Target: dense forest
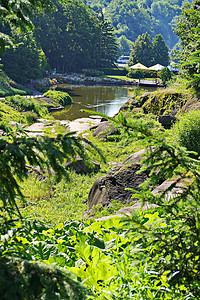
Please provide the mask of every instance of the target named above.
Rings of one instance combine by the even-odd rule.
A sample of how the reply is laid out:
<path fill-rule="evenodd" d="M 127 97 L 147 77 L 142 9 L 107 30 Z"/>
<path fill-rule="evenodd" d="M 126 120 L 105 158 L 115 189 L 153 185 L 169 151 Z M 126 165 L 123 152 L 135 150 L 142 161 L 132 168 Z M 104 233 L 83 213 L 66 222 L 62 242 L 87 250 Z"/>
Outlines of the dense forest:
<path fill-rule="evenodd" d="M 115 29 L 115 33 L 118 38 L 120 43 L 126 43 L 130 45 L 130 42 L 134 42 L 138 36 L 146 32 L 153 38 L 156 34 L 161 34 L 166 42 L 167 45 L 171 50 L 178 41 L 178 38 L 173 31 L 177 18 L 181 13 L 181 8 L 185 1 L 179 0 L 171 0 L 167 1 L 163 0 L 160 1 L 156 0 L 106 0 L 102 1 L 96 0 L 92 0 L 90 1 L 86 1 L 95 11 L 99 11 L 103 10 L 107 19 Z"/>
<path fill-rule="evenodd" d="M 32 28 L 34 28 L 34 32 L 26 32 L 22 26 L 20 30 L 13 30 L 14 20 L 12 25 L 5 17 L 1 25 L 1 32 L 4 33 L 4 42 L 8 42 L 6 47 L 7 51 L 1 57 L 4 71 L 13 79 L 19 82 L 23 83 L 30 79 L 35 79 L 44 76 L 45 70 L 52 70 L 56 68 L 58 72 L 80 72 L 84 69 L 99 69 L 112 67 L 116 61 L 119 55 L 130 55 L 133 45 L 140 35 L 147 33 L 152 42 L 157 35 L 161 35 L 167 46 L 172 49 L 178 41 L 178 36 L 174 33 L 173 28 L 177 19 L 181 12 L 182 1 L 130 1 L 126 0 L 100 1 L 84 1 L 77 0 L 73 1 L 61 1 L 55 2 L 57 9 L 48 8 L 42 13 L 35 13 L 31 23 Z M 13 43 L 18 46 L 8 50 Z M 1 44 L 2 50 L 5 50 L 3 44 Z M 151 59 L 147 58 L 150 64 Z M 13 39 L 8 39 L 9 35 Z"/>

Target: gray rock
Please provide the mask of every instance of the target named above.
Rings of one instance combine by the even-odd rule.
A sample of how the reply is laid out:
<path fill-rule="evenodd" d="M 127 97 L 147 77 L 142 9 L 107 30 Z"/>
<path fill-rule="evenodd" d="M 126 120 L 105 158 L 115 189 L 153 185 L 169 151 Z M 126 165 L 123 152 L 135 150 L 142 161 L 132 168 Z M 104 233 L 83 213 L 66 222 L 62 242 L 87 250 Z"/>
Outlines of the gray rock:
<path fill-rule="evenodd" d="M 90 166 L 90 167 L 86 165 L 82 158 L 78 157 L 77 156 L 76 161 L 72 162 L 67 162 L 65 165 L 65 166 L 67 169 L 71 169 L 75 171 L 76 173 L 81 174 L 87 174 L 93 172 L 94 172 L 100 169 L 100 164 L 94 161 L 92 161 L 92 166 Z"/>
<path fill-rule="evenodd" d="M 132 163 L 141 163 L 139 162 L 143 159 L 146 152 L 146 149 L 141 149 L 143 150 L 138 151 L 133 154 L 129 156 L 124 160 L 123 164 Z"/>
<path fill-rule="evenodd" d="M 139 103 L 139 101 L 133 98 L 130 99 L 121 107 L 119 111 L 124 111 L 133 110 L 133 108 L 135 108 L 139 106 L 140 106 Z"/>
<path fill-rule="evenodd" d="M 160 123 L 166 128 L 170 128 L 176 121 L 176 117 L 172 115 L 160 115 L 158 118 L 159 123 Z"/>
<path fill-rule="evenodd" d="M 109 121 L 103 121 L 105 122 L 101 122 L 98 127 L 97 127 L 93 133 L 93 137 L 98 137 L 98 139 L 102 139 L 108 137 L 106 136 L 115 135 L 119 135 L 119 133 L 118 129 L 111 126 L 111 122 Z"/>
<path fill-rule="evenodd" d="M 108 206 L 111 202 L 113 200 L 119 201 L 123 203 L 127 203 L 135 201 L 131 197 L 133 192 L 126 188 L 131 188 L 136 190 L 140 190 L 139 185 L 145 181 L 148 177 L 146 173 L 137 174 L 141 167 L 141 163 L 133 163 L 133 164 L 114 167 L 115 168 L 111 169 L 107 175 L 102 177 L 95 181 L 89 193 L 87 204 L 87 210 L 89 211 L 93 205 L 101 204 L 104 206 Z"/>
<path fill-rule="evenodd" d="M 186 112 L 188 112 L 192 110 L 200 110 L 200 102 L 198 98 L 192 98 L 188 100 L 184 106 L 183 106 L 181 111 L 183 115 Z"/>

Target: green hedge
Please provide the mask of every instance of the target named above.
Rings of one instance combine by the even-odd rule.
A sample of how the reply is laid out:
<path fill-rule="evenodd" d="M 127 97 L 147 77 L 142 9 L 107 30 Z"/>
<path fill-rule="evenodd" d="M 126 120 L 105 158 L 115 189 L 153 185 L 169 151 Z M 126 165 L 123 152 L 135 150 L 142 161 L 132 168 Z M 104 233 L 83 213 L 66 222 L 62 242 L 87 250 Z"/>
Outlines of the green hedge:
<path fill-rule="evenodd" d="M 60 105 L 64 106 L 72 104 L 73 101 L 71 97 L 68 93 L 59 91 L 51 90 L 47 91 L 47 92 L 43 94 L 43 96 L 54 100 L 60 104 Z"/>
<path fill-rule="evenodd" d="M 157 74 L 156 73 L 155 71 L 145 70 L 129 70 L 128 75 L 127 73 L 127 77 L 136 79 L 138 78 L 142 79 L 143 78 L 155 78 Z"/>
<path fill-rule="evenodd" d="M 174 135 L 176 140 L 180 145 L 185 147 L 188 151 L 195 151 L 200 157 L 200 111 L 198 110 L 193 110 L 185 114 L 180 119 L 174 126 Z"/>
<path fill-rule="evenodd" d="M 123 68 L 120 69 L 116 68 L 102 68 L 101 70 L 103 71 L 105 75 L 111 75 L 122 76 L 126 76 L 128 72 L 128 70 Z"/>

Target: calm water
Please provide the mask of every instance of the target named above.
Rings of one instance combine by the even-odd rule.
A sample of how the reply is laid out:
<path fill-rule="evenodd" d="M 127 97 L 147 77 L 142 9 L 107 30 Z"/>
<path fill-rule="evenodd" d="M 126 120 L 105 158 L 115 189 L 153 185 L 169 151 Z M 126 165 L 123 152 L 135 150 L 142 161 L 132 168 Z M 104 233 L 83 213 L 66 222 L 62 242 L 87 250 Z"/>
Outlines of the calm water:
<path fill-rule="evenodd" d="M 95 86 L 63 85 L 68 93 L 69 93 L 73 100 L 73 104 L 70 106 L 66 106 L 65 109 L 59 112 L 53 113 L 53 115 L 56 119 L 65 120 L 73 120 L 77 118 L 83 117 L 87 117 L 89 115 L 80 110 L 84 109 L 103 113 L 109 116 L 112 116 L 117 113 L 122 105 L 131 97 L 128 89 L 120 87 Z"/>
<path fill-rule="evenodd" d="M 131 91 L 127 87 L 93 86 L 66 85 L 59 85 L 65 88 L 66 92 L 69 93 L 73 100 L 73 104 L 70 106 L 66 106 L 64 110 L 52 114 L 56 119 L 63 120 L 73 120 L 82 117 L 86 117 L 89 115 L 81 111 L 82 109 L 86 109 L 92 111 L 100 112 L 105 114 L 109 116 L 114 116 L 118 112 L 120 108 L 127 100 L 131 98 Z"/>

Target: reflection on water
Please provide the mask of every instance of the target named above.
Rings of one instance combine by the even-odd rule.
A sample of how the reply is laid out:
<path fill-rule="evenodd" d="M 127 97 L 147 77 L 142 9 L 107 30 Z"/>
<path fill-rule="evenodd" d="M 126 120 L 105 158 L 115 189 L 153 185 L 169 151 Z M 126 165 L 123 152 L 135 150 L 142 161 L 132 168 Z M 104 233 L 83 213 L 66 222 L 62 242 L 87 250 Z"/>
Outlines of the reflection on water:
<path fill-rule="evenodd" d="M 52 114 L 56 119 L 65 120 L 73 120 L 77 118 L 83 117 L 87 117 L 89 115 L 80 110 L 84 109 L 103 113 L 109 116 L 112 116 L 118 112 L 120 108 L 130 97 L 128 94 L 128 89 L 120 87 L 95 86 L 61 85 L 66 88 L 66 92 L 69 93 L 73 100 L 73 104 L 70 106 L 66 106 L 64 110 Z"/>
<path fill-rule="evenodd" d="M 119 110 L 122 105 L 130 98 L 129 91 L 127 87 L 121 87 L 99 86 L 90 86 L 68 85 L 59 85 L 63 88 L 69 93 L 73 100 L 73 104 L 70 106 L 66 106 L 64 110 L 52 114 L 56 119 L 63 120 L 73 120 L 77 118 L 83 117 L 87 117 L 89 115 L 80 110 L 84 109 L 103 113 L 109 116 L 114 116 Z"/>

